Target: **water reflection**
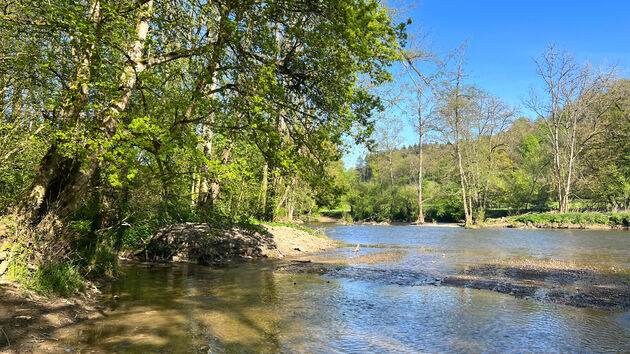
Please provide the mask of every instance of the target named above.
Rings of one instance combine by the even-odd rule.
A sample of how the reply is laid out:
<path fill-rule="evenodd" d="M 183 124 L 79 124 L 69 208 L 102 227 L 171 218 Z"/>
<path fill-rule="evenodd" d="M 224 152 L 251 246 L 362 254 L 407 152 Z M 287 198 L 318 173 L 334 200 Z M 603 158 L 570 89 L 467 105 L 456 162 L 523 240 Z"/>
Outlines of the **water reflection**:
<path fill-rule="evenodd" d="M 461 230 L 402 227 L 394 231 L 375 226 L 336 228 L 330 235 L 350 243 L 396 245 L 405 250 L 405 257 L 386 263 L 365 265 L 359 264 L 325 275 L 278 271 L 278 264 L 271 261 L 253 262 L 221 268 L 186 265 L 163 267 L 124 266 L 124 279 L 107 289 L 107 318 L 68 329 L 62 336 L 59 347 L 106 352 L 397 352 L 437 351 L 473 352 L 490 351 L 630 351 L 630 314 L 616 311 L 606 312 L 520 299 L 492 291 L 450 287 L 426 286 L 421 279 L 432 259 L 445 257 L 438 267 L 446 271 L 460 262 L 508 256 L 547 257 L 551 255 L 568 259 L 585 257 L 595 235 L 589 234 L 510 230 Z M 605 232 L 597 244 L 598 252 L 611 253 L 598 261 L 628 264 L 628 246 Z M 417 281 L 396 283 L 381 280 L 383 272 L 396 275 L 418 274 Z M 567 250 L 567 242 L 576 247 L 574 251 Z"/>

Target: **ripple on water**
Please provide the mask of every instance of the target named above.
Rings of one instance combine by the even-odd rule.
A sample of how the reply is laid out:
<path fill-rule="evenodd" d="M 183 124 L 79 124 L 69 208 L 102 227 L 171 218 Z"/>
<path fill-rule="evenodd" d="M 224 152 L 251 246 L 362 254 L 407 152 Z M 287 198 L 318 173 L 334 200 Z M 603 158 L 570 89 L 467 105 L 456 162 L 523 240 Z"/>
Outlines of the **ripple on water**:
<path fill-rule="evenodd" d="M 593 244 L 580 235 L 568 240 L 571 234 L 531 234 L 472 230 L 400 227 L 395 230 L 379 227 L 339 228 L 334 236 L 351 243 L 396 244 L 407 247 L 403 258 L 390 262 L 335 268 L 326 275 L 275 271 L 274 262 L 253 262 L 218 269 L 189 265 L 151 269 L 133 266 L 124 266 L 125 277 L 109 291 L 120 296 L 115 309 L 104 318 L 67 329 L 59 344 L 87 351 L 186 352 L 216 351 L 221 352 L 483 352 L 491 351 L 574 352 L 630 351 L 630 312 L 599 311 L 518 298 L 492 291 L 429 285 L 439 272 L 448 272 L 457 259 L 497 259 L 497 255 L 527 253 L 528 245 L 525 240 L 530 239 L 539 250 L 538 255 L 557 254 L 568 259 L 567 242 L 576 241 L 578 257 L 582 257 L 585 247 Z M 604 237 L 599 249 L 614 248 L 612 259 L 628 263 L 629 246 Z"/>

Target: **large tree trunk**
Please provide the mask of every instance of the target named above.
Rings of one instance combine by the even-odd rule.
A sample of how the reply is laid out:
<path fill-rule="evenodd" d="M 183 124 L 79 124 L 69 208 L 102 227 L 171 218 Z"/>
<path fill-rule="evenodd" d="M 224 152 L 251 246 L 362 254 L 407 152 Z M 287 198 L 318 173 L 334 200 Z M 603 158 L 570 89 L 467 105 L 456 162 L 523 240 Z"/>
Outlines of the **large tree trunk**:
<path fill-rule="evenodd" d="M 63 228 L 63 221 L 74 213 L 82 196 L 87 188 L 88 183 L 98 164 L 81 165 L 83 160 L 79 153 L 62 153 L 58 147 L 66 141 L 54 141 L 42 159 L 40 163 L 26 197 L 22 202 L 19 209 L 25 227 L 37 227 L 49 213 L 52 222 Z M 72 52 L 73 58 L 78 64 L 73 80 L 68 86 L 67 103 L 61 109 L 59 117 L 61 127 L 72 125 L 78 119 L 88 100 L 90 84 L 93 74 L 92 62 L 98 53 L 93 42 L 83 50 L 73 46 Z M 100 16 L 100 1 L 95 1 L 90 7 L 90 19 L 95 29 L 99 26 Z M 71 38 L 71 43 L 76 43 L 76 38 Z M 77 147 L 76 151 L 82 149 Z"/>
<path fill-rule="evenodd" d="M 78 154 L 70 157 L 60 151 L 58 143 L 53 143 L 40 163 L 27 198 L 23 203 L 20 209 L 23 214 L 26 226 L 33 228 L 38 227 L 44 219 L 50 219 L 42 231 L 51 235 L 56 235 L 59 229 L 64 227 L 69 217 L 75 213 L 81 200 L 85 194 L 90 180 L 99 165 L 99 150 L 92 148 L 85 157 Z M 137 80 L 137 73 L 144 71 L 146 67 L 138 61 L 141 59 L 149 27 L 149 20 L 154 1 L 150 0 L 145 5 L 139 17 L 136 29 L 136 38 L 127 54 L 131 63 L 125 67 L 121 77 L 120 94 L 110 102 L 109 108 L 99 115 L 96 119 L 105 141 L 109 141 L 118 129 L 118 118 L 126 109 Z M 76 92 L 71 92 L 72 104 L 68 105 L 62 109 L 62 120 L 70 121 L 77 118 L 82 111 L 87 100 L 91 69 L 91 53 L 86 53 L 77 72 Z M 96 21 L 99 6 L 97 1 L 91 8 L 93 21 Z"/>

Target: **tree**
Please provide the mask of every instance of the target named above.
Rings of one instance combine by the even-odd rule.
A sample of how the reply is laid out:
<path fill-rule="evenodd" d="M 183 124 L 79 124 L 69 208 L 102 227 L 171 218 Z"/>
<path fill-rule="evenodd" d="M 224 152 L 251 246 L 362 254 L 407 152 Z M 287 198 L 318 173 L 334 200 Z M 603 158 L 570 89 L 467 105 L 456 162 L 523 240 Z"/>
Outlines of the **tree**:
<path fill-rule="evenodd" d="M 436 112 L 440 125 L 438 129 L 449 143 L 454 145 L 460 184 L 460 190 L 464 211 L 465 223 L 468 227 L 473 224 L 472 211 L 472 199 L 470 195 L 467 191 L 468 182 L 463 163 L 463 150 L 464 140 L 470 131 L 470 127 L 471 121 L 475 113 L 474 108 L 475 98 L 478 97 L 478 89 L 472 86 L 466 85 L 464 81 L 465 77 L 464 68 L 464 45 L 459 50 L 457 63 L 454 70 L 448 74 L 450 80 L 443 82 L 439 90 L 440 100 L 440 106 Z"/>
<path fill-rule="evenodd" d="M 532 91 L 529 99 L 524 103 L 528 108 L 535 112 L 544 123 L 549 142 L 552 146 L 553 156 L 553 170 L 560 213 L 568 212 L 572 186 L 575 179 L 577 160 L 584 152 L 590 148 L 594 138 L 602 133 L 603 126 L 601 117 L 610 105 L 610 101 L 603 101 L 600 93 L 609 83 L 613 75 L 612 71 L 596 74 L 592 68 L 587 65 L 578 65 L 572 56 L 565 51 L 556 49 L 555 45 L 551 44 L 541 58 L 534 60 L 537 67 L 537 73 L 544 82 L 543 94 Z"/>
<path fill-rule="evenodd" d="M 483 220 L 488 206 L 490 187 L 493 180 L 497 178 L 505 167 L 501 157 L 506 145 L 504 133 L 510 126 L 515 111 L 498 97 L 479 92 L 477 97 L 477 102 L 473 104 L 476 112 L 472 118 L 471 131 L 472 136 L 468 145 L 470 151 L 468 156 L 469 174 L 468 183 L 469 195 L 473 198 L 476 218 Z"/>
<path fill-rule="evenodd" d="M 442 66 L 440 62 L 434 54 L 428 51 L 422 50 L 419 44 L 401 53 L 403 58 L 402 63 L 413 85 L 415 91 L 417 119 L 414 125 L 417 131 L 418 139 L 418 170 L 417 193 L 418 217 L 416 222 L 420 224 L 424 224 L 423 199 L 423 150 L 424 138 L 434 127 L 430 110 L 436 95 L 436 83 L 440 78 L 442 74 Z M 421 69 L 421 65 L 429 66 L 424 73 Z"/>
<path fill-rule="evenodd" d="M 212 205 L 221 197 L 219 186 L 238 174 L 222 173 L 237 165 L 233 152 L 250 154 L 266 165 L 279 187 L 298 171 L 303 181 L 316 189 L 328 189 L 331 185 L 325 179 L 327 164 L 340 158 L 340 148 L 348 136 L 361 143 L 371 132 L 374 112 L 381 104 L 360 85 L 359 77 L 377 83 L 390 79 L 387 68 L 398 55 L 397 42 L 404 37 L 404 25 L 393 26 L 385 10 L 374 0 L 341 0 L 315 4 L 309 1 L 289 0 L 161 3 L 150 0 L 118 1 L 47 2 L 33 1 L 11 2 L 1 9 L 1 42 L 17 42 L 17 47 L 3 47 L 0 57 L 14 67 L 28 67 L 47 84 L 49 98 L 36 119 L 50 137 L 30 188 L 21 204 L 22 224 L 49 240 L 57 238 L 88 193 L 90 182 L 100 169 L 108 168 L 108 179 L 114 182 L 133 178 L 137 165 L 150 167 L 162 185 L 162 197 L 169 199 L 176 180 L 186 178 L 189 186 L 193 185 L 193 172 L 208 184 L 207 202 Z M 197 149 L 202 144 L 218 141 L 223 149 Z M 195 149 L 181 162 L 172 157 Z M 248 177 L 239 174 L 241 186 Z M 185 188 L 198 194 L 202 188 Z M 136 156 L 131 167 L 128 156 Z"/>

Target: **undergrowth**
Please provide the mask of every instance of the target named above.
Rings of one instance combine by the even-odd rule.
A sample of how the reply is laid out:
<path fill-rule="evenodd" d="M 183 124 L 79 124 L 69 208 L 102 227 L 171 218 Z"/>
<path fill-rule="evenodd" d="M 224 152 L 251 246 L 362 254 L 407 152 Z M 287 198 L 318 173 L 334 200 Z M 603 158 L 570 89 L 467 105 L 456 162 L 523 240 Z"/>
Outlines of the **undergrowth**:
<path fill-rule="evenodd" d="M 85 290 L 85 279 L 77 266 L 68 261 L 49 261 L 40 265 L 35 269 L 29 262 L 31 251 L 20 245 L 15 245 L 7 248 L 11 250 L 10 262 L 7 271 L 7 278 L 12 281 L 19 283 L 26 289 L 32 290 L 41 295 L 48 296 L 54 294 L 65 297 L 73 296 L 76 292 Z"/>
<path fill-rule="evenodd" d="M 41 295 L 45 296 L 56 295 L 64 297 L 70 297 L 85 289 L 87 282 L 91 280 L 115 277 L 118 273 L 117 253 L 111 245 L 113 241 L 106 235 L 98 235 L 88 230 L 84 225 L 76 223 L 70 226 L 70 230 L 79 234 L 75 242 L 71 242 L 71 251 L 61 258 L 47 258 L 37 253 L 31 242 L 17 235 L 15 228 L 10 228 L 10 232 L 4 234 L 5 240 L 5 245 L 1 251 L 5 251 L 9 254 L 7 258 L 8 266 L 5 274 L 7 279 L 17 283 L 26 290 L 32 290 Z"/>
<path fill-rule="evenodd" d="M 567 224 L 590 225 L 630 226 L 630 212 L 616 213 L 609 212 L 607 213 L 575 213 L 553 214 L 548 213 L 534 214 L 528 214 L 517 216 L 510 218 L 510 221 L 520 223 L 545 224 Z"/>

